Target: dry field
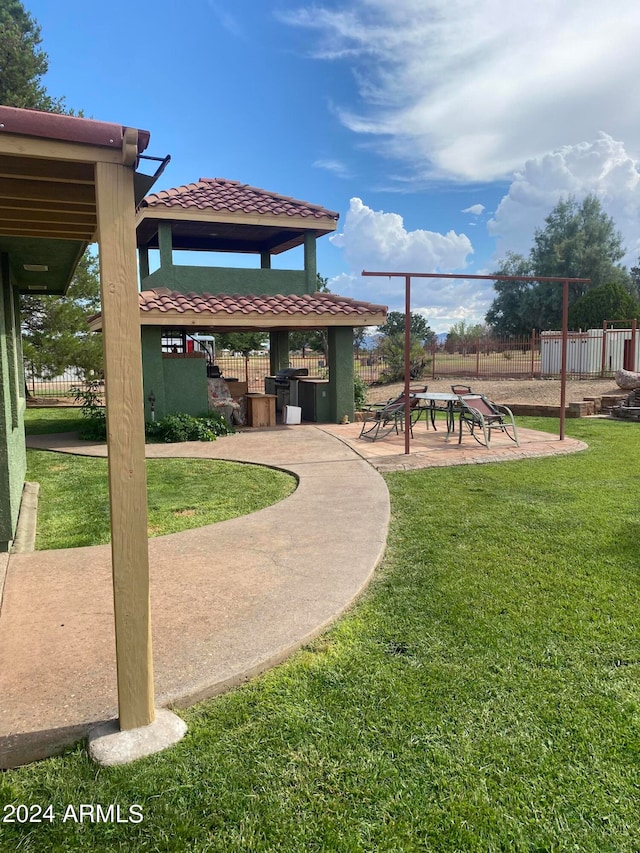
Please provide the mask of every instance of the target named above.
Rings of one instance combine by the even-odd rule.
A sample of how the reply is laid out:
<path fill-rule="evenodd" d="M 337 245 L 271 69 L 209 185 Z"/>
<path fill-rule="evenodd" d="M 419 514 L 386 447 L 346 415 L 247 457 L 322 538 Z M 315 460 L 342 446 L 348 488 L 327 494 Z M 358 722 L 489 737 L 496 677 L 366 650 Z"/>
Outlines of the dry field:
<path fill-rule="evenodd" d="M 429 379 L 424 382 L 412 382 L 412 386 L 427 384 L 430 391 L 450 391 L 452 384 L 465 384 L 471 387 L 473 392 L 483 394 L 493 401 L 505 404 L 516 403 L 521 404 L 560 405 L 560 380 L 520 380 L 516 379 L 488 380 L 465 379 L 459 380 L 448 377 L 444 379 Z M 625 395 L 612 378 L 603 380 L 567 380 L 566 403 L 582 401 L 586 397 L 609 395 Z M 368 402 L 383 402 L 401 393 L 403 388 L 401 383 L 371 387 L 368 393 Z"/>

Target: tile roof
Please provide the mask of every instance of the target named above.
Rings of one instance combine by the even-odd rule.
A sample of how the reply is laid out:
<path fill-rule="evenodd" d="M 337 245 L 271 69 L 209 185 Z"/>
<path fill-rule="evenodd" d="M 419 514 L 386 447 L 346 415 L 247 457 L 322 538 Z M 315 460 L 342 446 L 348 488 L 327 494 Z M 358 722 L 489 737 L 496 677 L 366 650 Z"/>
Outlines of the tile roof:
<path fill-rule="evenodd" d="M 141 312 L 180 313 L 190 312 L 204 314 L 251 315 L 317 315 L 321 316 L 342 315 L 352 316 L 356 318 L 388 311 L 384 306 L 340 296 L 336 294 L 321 292 L 299 295 L 249 295 L 178 293 L 164 287 L 138 293 Z"/>
<path fill-rule="evenodd" d="M 339 214 L 319 206 L 274 193 L 236 181 L 219 178 L 201 178 L 198 182 L 150 194 L 141 203 L 140 208 L 176 208 L 225 211 L 236 213 L 338 220 Z"/>

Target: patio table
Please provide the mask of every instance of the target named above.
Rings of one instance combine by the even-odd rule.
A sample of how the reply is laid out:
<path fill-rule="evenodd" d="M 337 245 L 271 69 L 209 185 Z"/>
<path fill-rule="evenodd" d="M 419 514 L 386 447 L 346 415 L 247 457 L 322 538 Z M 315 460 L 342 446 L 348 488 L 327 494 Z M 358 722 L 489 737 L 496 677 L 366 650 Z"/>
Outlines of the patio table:
<path fill-rule="evenodd" d="M 432 426 L 436 431 L 435 418 L 436 411 L 444 411 L 446 414 L 446 419 L 447 433 L 445 441 L 449 440 L 451 434 L 455 432 L 455 407 L 460 398 L 460 395 L 449 392 L 419 392 L 412 395 L 418 399 L 429 403 L 429 405 L 424 407 L 430 418 Z M 427 430 L 428 428 L 428 419 L 427 421 Z"/>

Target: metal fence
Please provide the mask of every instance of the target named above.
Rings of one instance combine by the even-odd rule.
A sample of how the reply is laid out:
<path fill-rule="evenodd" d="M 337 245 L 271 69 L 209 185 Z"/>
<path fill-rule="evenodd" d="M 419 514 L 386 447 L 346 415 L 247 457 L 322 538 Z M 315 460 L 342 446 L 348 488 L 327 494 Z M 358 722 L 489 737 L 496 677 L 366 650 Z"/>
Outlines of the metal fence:
<path fill-rule="evenodd" d="M 426 379 L 439 377 L 500 379 L 515 378 L 525 379 L 558 377 L 561 369 L 561 332 L 541 332 L 525 338 L 495 339 L 482 338 L 455 345 L 435 345 L 425 351 L 422 376 Z M 609 378 L 619 369 L 638 370 L 640 365 L 640 336 L 635 329 L 605 329 L 586 332 L 569 333 L 567 371 L 572 378 Z M 245 356 L 218 353 L 215 359 L 225 378 L 248 382 L 249 392 L 264 392 L 264 378 L 271 373 L 268 353 Z M 81 376 L 71 370 L 54 379 L 43 379 L 34 374 L 25 363 L 26 386 L 33 397 L 71 397 L 73 386 L 87 387 Z M 355 370 L 366 384 L 386 382 L 392 372 L 386 360 L 374 351 L 362 351 L 354 355 Z M 325 378 L 329 375 L 326 360 L 322 354 L 315 352 L 304 356 L 291 353 L 290 367 L 307 368 L 310 377 Z"/>

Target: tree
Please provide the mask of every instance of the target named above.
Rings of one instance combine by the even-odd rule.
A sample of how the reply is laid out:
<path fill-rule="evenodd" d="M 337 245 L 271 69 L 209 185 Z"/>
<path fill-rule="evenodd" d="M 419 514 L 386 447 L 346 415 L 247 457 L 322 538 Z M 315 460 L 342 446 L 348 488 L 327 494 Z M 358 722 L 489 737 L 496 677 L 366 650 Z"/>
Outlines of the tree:
<path fill-rule="evenodd" d="M 76 368 L 87 377 L 99 376 L 102 371 L 102 341 L 100 336 L 90 333 L 86 322 L 87 316 L 100 310 L 99 284 L 97 261 L 92 254 L 87 253 L 79 264 L 65 297 L 21 297 L 24 358 L 38 376 L 49 377 L 60 374 L 68 367 Z M 48 69 L 48 56 L 41 48 L 41 28 L 19 0 L 0 0 L 0 103 L 9 106 L 69 114 L 63 98 L 53 99 L 40 81 Z"/>
<path fill-rule="evenodd" d="M 471 351 L 475 352 L 478 340 L 487 335 L 486 327 L 480 324 L 467 325 L 465 321 L 461 320 L 450 328 L 447 337 L 445 348 L 447 352 L 461 351 L 465 355 Z"/>
<path fill-rule="evenodd" d="M 254 332 L 252 333 L 224 333 L 215 335 L 217 349 L 227 349 L 233 352 L 241 352 L 246 358 L 252 351 L 264 349 L 268 339 L 267 333 L 261 332 Z"/>
<path fill-rule="evenodd" d="M 412 340 L 418 342 L 422 345 L 430 345 L 435 336 L 422 315 L 411 312 L 410 317 L 410 333 Z M 388 313 L 386 323 L 378 327 L 377 332 L 386 337 L 391 337 L 400 334 L 404 337 L 405 329 L 405 312 L 392 311 Z"/>
<path fill-rule="evenodd" d="M 640 318 L 640 304 L 620 283 L 612 282 L 591 289 L 583 296 L 579 298 L 571 308 L 569 316 L 569 328 L 576 330 L 580 329 L 601 328 L 604 320 L 628 320 Z"/>
<path fill-rule="evenodd" d="M 514 276 L 514 279 L 494 281 L 494 289 L 497 294 L 485 317 L 486 321 L 492 328 L 496 335 L 505 337 L 522 336 L 530 333 L 532 328 L 530 320 L 526 315 L 527 305 L 527 297 L 533 287 L 533 283 L 521 280 L 517 276 L 527 276 L 532 274 L 531 263 L 527 258 L 519 254 L 508 252 L 500 267 L 495 271 L 496 275 Z"/>
<path fill-rule="evenodd" d="M 18 0 L 0 0 L 0 104 L 22 108 L 38 109 L 51 112 L 65 112 L 64 99 L 54 99 L 49 96 L 40 81 L 48 69 L 48 55 L 38 47 L 41 43 L 41 28 Z"/>
<path fill-rule="evenodd" d="M 624 254 L 622 238 L 613 221 L 602 209 L 596 195 L 589 195 L 579 204 L 573 196 L 560 200 L 545 220 L 545 228 L 535 230 L 534 244 L 527 259 L 519 255 L 508 255 L 496 274 L 534 275 L 543 276 L 590 278 L 591 284 L 571 284 L 569 297 L 571 305 L 591 288 L 615 281 L 631 292 L 633 284 L 628 272 L 619 262 Z M 527 334 L 533 328 L 544 329 L 559 328 L 561 323 L 562 301 L 562 285 L 554 282 L 495 282 L 494 287 L 498 294 L 486 316 L 486 320 L 501 334 Z"/>
<path fill-rule="evenodd" d="M 405 312 L 392 311 L 388 313 L 386 323 L 378 327 L 378 332 L 381 336 L 380 351 L 386 361 L 386 366 L 382 379 L 390 382 L 402 380 L 404 375 L 405 323 Z M 422 315 L 411 312 L 410 317 L 410 374 L 412 379 L 420 376 L 426 364 L 426 356 L 425 347 L 431 344 L 435 336 Z"/>
<path fill-rule="evenodd" d="M 21 302 L 23 313 L 23 349 L 25 362 L 30 366 L 33 373 L 44 378 L 51 378 L 62 373 L 69 367 L 76 368 L 87 379 L 97 378 L 102 372 L 102 337 L 90 331 L 87 322 L 88 317 L 100 311 L 100 290 L 97 258 L 88 251 L 79 262 L 68 290 L 68 295 L 64 297 L 40 296 L 23 296 Z"/>
<path fill-rule="evenodd" d="M 326 329 L 307 329 L 299 331 L 293 331 L 289 333 L 289 347 L 290 351 L 302 350 L 301 351 L 304 358 L 308 349 L 314 352 L 322 352 L 325 359 L 325 364 L 328 364 L 328 337 Z M 324 277 L 317 273 L 316 278 L 316 292 L 320 292 L 329 293 L 328 278 Z"/>

